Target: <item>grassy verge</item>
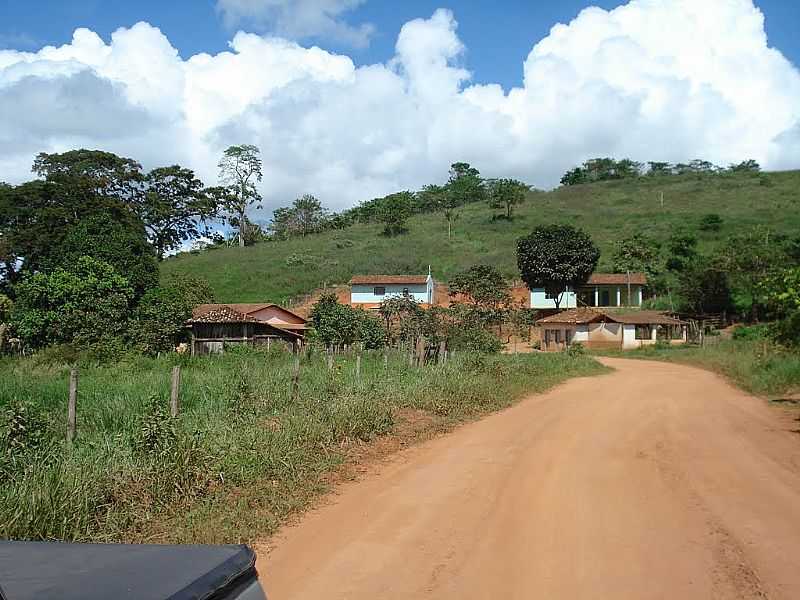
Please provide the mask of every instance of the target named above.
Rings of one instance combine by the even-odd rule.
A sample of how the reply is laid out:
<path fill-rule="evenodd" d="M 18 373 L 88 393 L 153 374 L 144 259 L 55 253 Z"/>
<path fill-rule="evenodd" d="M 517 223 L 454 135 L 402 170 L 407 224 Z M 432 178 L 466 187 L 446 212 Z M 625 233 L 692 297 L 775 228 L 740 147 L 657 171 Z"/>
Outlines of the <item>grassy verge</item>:
<path fill-rule="evenodd" d="M 409 369 L 403 356 L 394 356 L 385 367 L 382 356 L 364 356 L 359 379 L 355 374 L 355 358 L 341 358 L 329 373 L 321 355 L 303 357 L 298 396 L 290 397 L 291 358 L 284 354 L 243 351 L 210 358 L 134 359 L 110 366 L 85 365 L 81 368 L 78 407 L 78 438 L 71 449 L 64 444 L 68 370 L 29 358 L 0 362 L 0 409 L 3 429 L 0 443 L 0 538 L 98 541 L 231 542 L 266 536 L 320 494 L 347 460 L 353 446 L 389 435 L 414 437 L 426 431 L 446 429 L 458 423 L 507 406 L 526 392 L 542 391 L 570 377 L 601 373 L 605 369 L 590 357 L 549 354 L 486 357 L 461 355 L 444 365 Z M 182 364 L 181 415 L 175 420 L 168 415 L 169 371 L 178 359 Z M 404 415 L 409 413 L 428 416 L 406 433 Z"/>
<path fill-rule="evenodd" d="M 731 339 L 703 347 L 691 346 L 681 346 L 661 347 L 651 346 L 629 351 L 607 351 L 597 354 L 627 358 L 670 361 L 708 369 L 723 375 L 745 391 L 775 398 L 800 391 L 800 353 L 787 351 L 771 344 L 756 340 L 735 340 Z"/>

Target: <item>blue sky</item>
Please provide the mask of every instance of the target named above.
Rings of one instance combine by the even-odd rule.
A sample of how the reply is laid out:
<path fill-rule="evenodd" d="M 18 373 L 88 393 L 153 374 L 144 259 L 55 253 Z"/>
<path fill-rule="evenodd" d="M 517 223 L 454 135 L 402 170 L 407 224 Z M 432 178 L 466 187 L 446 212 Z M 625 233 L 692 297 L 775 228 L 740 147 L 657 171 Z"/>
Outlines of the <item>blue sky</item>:
<path fill-rule="evenodd" d="M 617 0 L 473 0 L 448 2 L 424 0 L 369 0 L 341 17 L 349 23 L 372 23 L 376 28 L 367 47 L 358 48 L 321 36 L 302 39 L 302 43 L 313 43 L 330 50 L 347 54 L 358 64 L 384 62 L 392 57 L 399 29 L 406 22 L 419 17 L 427 18 L 439 7 L 451 8 L 459 24 L 458 33 L 467 48 L 464 65 L 473 73 L 473 80 L 480 83 L 495 82 L 507 88 L 521 83 L 522 74 L 521 65 L 534 43 L 545 36 L 556 22 L 568 23 L 587 5 L 610 9 L 625 3 Z M 146 21 L 162 30 L 184 58 L 200 52 L 216 53 L 225 50 L 234 30 L 224 24 L 213 0 L 4 0 L 0 0 L 0 47 L 34 51 L 44 45 L 60 45 L 70 41 L 74 28 L 88 27 L 106 39 L 119 27 L 128 27 L 139 21 Z M 800 0 L 755 0 L 765 16 L 770 45 L 777 48 L 796 65 L 800 65 Z M 245 20 L 236 27 L 251 31 L 255 26 Z"/>

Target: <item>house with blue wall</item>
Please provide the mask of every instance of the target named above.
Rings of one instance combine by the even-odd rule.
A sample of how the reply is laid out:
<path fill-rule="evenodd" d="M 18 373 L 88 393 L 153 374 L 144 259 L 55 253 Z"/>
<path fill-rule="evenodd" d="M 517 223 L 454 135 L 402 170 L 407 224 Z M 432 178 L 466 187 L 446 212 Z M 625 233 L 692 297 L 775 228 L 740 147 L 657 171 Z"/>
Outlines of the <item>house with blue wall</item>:
<path fill-rule="evenodd" d="M 558 308 L 563 309 L 570 309 L 580 307 L 641 307 L 644 299 L 644 291 L 647 285 L 647 276 L 643 273 L 593 273 L 586 284 L 574 289 L 568 288 L 562 292 Z M 530 307 L 536 309 L 556 309 L 556 299 L 547 293 L 543 287 L 536 287 L 530 290 Z"/>
<path fill-rule="evenodd" d="M 424 305 L 432 305 L 435 297 L 435 282 L 429 270 L 428 275 L 363 275 L 353 276 L 350 281 L 350 304 L 354 306 L 360 306 L 364 308 L 377 308 L 383 301 L 392 297 L 408 297 Z"/>

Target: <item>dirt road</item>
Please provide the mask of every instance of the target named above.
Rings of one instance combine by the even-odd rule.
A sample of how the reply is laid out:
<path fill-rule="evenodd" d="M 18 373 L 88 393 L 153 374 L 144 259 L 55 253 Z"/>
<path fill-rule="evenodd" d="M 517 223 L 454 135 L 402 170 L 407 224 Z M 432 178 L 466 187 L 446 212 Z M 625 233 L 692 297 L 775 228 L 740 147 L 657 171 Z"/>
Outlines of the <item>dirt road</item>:
<path fill-rule="evenodd" d="M 800 598 L 800 435 L 791 431 L 800 427 L 787 413 L 738 391 L 711 373 L 686 367 L 652 362 L 607 359 L 616 372 L 596 378 L 573 380 L 546 394 L 532 397 L 511 408 L 404 452 L 361 481 L 345 485 L 339 493 L 261 550 L 259 570 L 270 600 L 319 599 L 510 598 L 521 599 L 663 599 Z"/>

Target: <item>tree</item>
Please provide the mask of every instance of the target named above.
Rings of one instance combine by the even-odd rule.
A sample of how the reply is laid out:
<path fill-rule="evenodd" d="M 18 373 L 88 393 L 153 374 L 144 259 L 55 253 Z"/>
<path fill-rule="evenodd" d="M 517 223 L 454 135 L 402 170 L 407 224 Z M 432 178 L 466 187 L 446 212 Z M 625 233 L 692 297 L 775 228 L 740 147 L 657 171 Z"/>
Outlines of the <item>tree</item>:
<path fill-rule="evenodd" d="M 459 297 L 474 305 L 495 309 L 506 308 L 511 302 L 510 287 L 508 283 L 499 271 L 493 267 L 486 265 L 473 265 L 473 266 L 455 275 L 449 282 L 449 295 L 455 299 Z"/>
<path fill-rule="evenodd" d="M 671 271 L 680 272 L 684 270 L 690 262 L 697 257 L 696 244 L 697 246 L 697 238 L 693 235 L 681 229 L 676 229 L 671 234 L 666 243 L 667 255 L 666 268 Z"/>
<path fill-rule="evenodd" d="M 386 338 L 382 325 L 377 318 L 362 310 L 340 304 L 337 299 L 335 294 L 324 294 L 312 308 L 309 315 L 310 319 L 314 326 L 315 335 L 326 347 L 346 345 L 350 345 L 356 342 L 361 342 L 366 349 L 376 349 L 385 345 Z"/>
<path fill-rule="evenodd" d="M 647 176 L 655 176 L 672 175 L 672 165 L 667 162 L 649 161 L 648 164 Z"/>
<path fill-rule="evenodd" d="M 121 218 L 115 218 L 106 214 L 92 214 L 66 228 L 64 238 L 41 263 L 43 269 L 48 271 L 58 268 L 69 269 L 82 257 L 88 256 L 111 266 L 116 272 L 127 280 L 137 299 L 144 295 L 147 290 L 157 286 L 159 274 L 156 256 L 152 246 L 148 243 L 144 229 L 140 221 L 133 215 L 128 214 Z"/>
<path fill-rule="evenodd" d="M 432 185 L 426 185 L 418 195 L 418 203 L 421 210 L 425 212 L 442 211 L 444 217 L 447 223 L 448 240 L 452 238 L 452 225 L 458 218 L 458 213 L 456 209 L 460 206 L 457 194 L 450 193 L 448 186 Z"/>
<path fill-rule="evenodd" d="M 12 316 L 12 323 L 22 339 L 30 346 L 39 347 L 59 343 L 66 343 L 86 348 L 116 341 L 124 335 L 130 304 L 133 298 L 133 290 L 127 280 L 106 263 L 93 258 L 84 256 L 79 258 L 69 269 L 58 268 L 48 273 L 39 273 L 28 275 L 15 287 L 16 299 Z"/>
<path fill-rule="evenodd" d="M 479 171 L 475 168 L 464 162 L 458 162 L 452 164 L 450 169 L 448 182 L 445 187 L 449 196 L 451 196 L 450 203 L 454 208 L 468 203 L 483 201 L 486 197 L 486 191 L 483 180 L 480 175 Z"/>
<path fill-rule="evenodd" d="M 566 186 L 583 184 L 588 182 L 588 176 L 582 167 L 575 167 L 564 174 L 560 181 L 561 186 Z"/>
<path fill-rule="evenodd" d="M 560 307 L 560 302 L 567 287 L 574 289 L 578 286 L 585 284 L 596 267 L 601 253 L 586 232 L 569 225 L 554 225 L 540 226 L 534 229 L 531 234 L 518 240 L 517 245 L 517 263 L 522 278 L 529 288 L 542 287 L 555 298 L 556 309 Z"/>
<path fill-rule="evenodd" d="M 644 272 L 651 278 L 657 276 L 659 272 L 659 263 L 660 247 L 658 243 L 650 237 L 640 233 L 636 233 L 616 242 L 613 258 L 613 267 L 615 271 L 627 273 L 634 272 Z"/>
<path fill-rule="evenodd" d="M 520 181 L 513 179 L 497 179 L 490 182 L 488 187 L 489 193 L 489 204 L 491 208 L 500 208 L 505 209 L 505 219 L 512 220 L 514 207 L 525 200 L 530 187 Z"/>
<path fill-rule="evenodd" d="M 308 234 L 320 232 L 325 226 L 328 216 L 328 212 L 317 198 L 308 193 L 294 200 L 292 207 L 282 207 L 274 210 L 272 221 L 269 228 L 274 237 L 281 239 L 288 239 L 296 234 L 304 237 Z"/>
<path fill-rule="evenodd" d="M 743 172 L 756 173 L 760 172 L 761 168 L 758 162 L 752 159 L 748 159 L 737 164 L 731 164 L 729 167 L 729 171 L 735 173 Z"/>
<path fill-rule="evenodd" d="M 176 276 L 160 287 L 151 289 L 142 297 L 133 313 L 129 329 L 129 335 L 138 350 L 151 355 L 162 351 L 167 352 L 173 349 L 186 335 L 185 323 L 191 316 L 193 308 L 200 304 L 213 302 L 213 293 L 205 280 L 187 276 Z"/>
<path fill-rule="evenodd" d="M 711 260 L 701 257 L 696 257 L 690 261 L 678 275 L 678 291 L 685 303 L 685 309 L 696 314 L 714 314 L 729 311 L 732 305 L 730 285 L 726 273 L 718 268 Z"/>
<path fill-rule="evenodd" d="M 202 228 L 203 223 L 217 217 L 219 195 L 204 188 L 203 183 L 197 178 L 192 170 L 173 165 L 154 169 L 145 176 L 145 190 L 135 209 L 144 224 L 159 261 L 163 258 L 166 252 L 179 248 L 182 243 L 199 237 L 207 232 L 207 228 Z"/>
<path fill-rule="evenodd" d="M 411 192 L 406 191 L 390 195 L 384 198 L 380 206 L 378 213 L 378 220 L 384 224 L 383 234 L 387 236 L 394 236 L 407 232 L 406 221 L 412 215 L 413 209 L 414 197 Z"/>
<path fill-rule="evenodd" d="M 322 205 L 319 199 L 309 194 L 305 194 L 295 200 L 292 207 L 295 217 L 297 229 L 301 236 L 304 237 L 310 233 L 315 233 L 321 230 L 327 215 L 327 211 Z"/>
<path fill-rule="evenodd" d="M 789 346 L 800 346 L 800 268 L 795 267 L 790 269 L 786 269 L 768 278 L 761 284 L 767 299 L 767 304 L 771 311 L 773 317 L 777 319 L 771 331 L 778 341 Z"/>
<path fill-rule="evenodd" d="M 26 272 L 37 272 L 47 262 L 61 253 L 61 244 L 67 231 L 87 217 L 101 215 L 128 223 L 139 220 L 135 213 L 135 208 L 141 197 L 143 181 L 140 166 L 134 161 L 105 152 L 84 150 L 76 150 L 60 154 L 39 154 L 34 163 L 33 170 L 44 179 L 32 181 L 13 187 L 4 186 L 0 191 L 0 235 L 2 241 L 0 253 L 2 276 L 8 283 L 14 283 Z"/>
<path fill-rule="evenodd" d="M 259 156 L 260 151 L 255 145 L 233 145 L 226 149 L 218 165 L 220 172 L 220 181 L 231 189 L 231 194 L 227 199 L 226 209 L 229 214 L 229 219 L 239 230 L 239 247 L 245 247 L 245 240 L 243 229 L 246 223 L 246 212 L 249 206 L 254 205 L 260 209 L 261 196 L 256 187 L 256 183 L 262 181 L 262 162 Z"/>

